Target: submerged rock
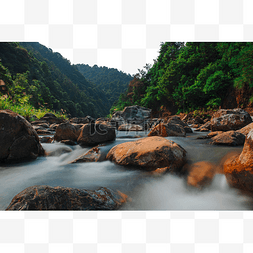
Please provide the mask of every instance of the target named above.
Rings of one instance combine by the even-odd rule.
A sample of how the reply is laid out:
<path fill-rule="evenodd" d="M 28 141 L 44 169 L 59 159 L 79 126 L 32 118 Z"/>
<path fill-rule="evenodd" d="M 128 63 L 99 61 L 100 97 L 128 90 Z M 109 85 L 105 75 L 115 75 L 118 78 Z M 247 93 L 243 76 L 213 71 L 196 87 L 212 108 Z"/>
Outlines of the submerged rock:
<path fill-rule="evenodd" d="M 14 197 L 9 205 L 6 210 L 112 210 L 119 209 L 120 206 L 127 201 L 128 196 L 118 191 L 116 192 L 104 187 L 98 189 L 94 191 L 82 189 L 78 189 L 65 187 L 53 187 L 44 185 L 40 186 L 36 185 L 27 188 L 18 194 Z"/>
<path fill-rule="evenodd" d="M 253 130 L 251 130 L 247 136 L 245 142 L 242 153 L 238 155 L 233 156 L 227 159 L 224 164 L 224 172 L 226 176 L 228 182 L 231 186 L 247 191 L 253 192 Z"/>
<path fill-rule="evenodd" d="M 143 131 L 143 127 L 139 125 L 129 124 L 122 124 L 118 129 L 118 131 Z"/>
<path fill-rule="evenodd" d="M 148 136 L 160 136 L 164 137 L 173 136 L 178 136 L 185 137 L 186 135 L 186 133 L 184 129 L 181 125 L 169 123 L 165 124 L 163 123 L 159 123 L 158 125 L 151 129 L 150 134 L 149 132 Z"/>
<path fill-rule="evenodd" d="M 81 128 L 81 132 L 77 140 L 78 144 L 86 146 L 86 145 L 89 146 L 95 145 L 109 141 L 113 141 L 116 137 L 115 128 L 104 124 L 86 124 Z"/>
<path fill-rule="evenodd" d="M 245 111 L 239 108 L 235 108 L 237 109 L 221 109 L 216 112 L 211 119 L 211 124 L 210 126 L 212 131 L 224 131 L 237 130 L 251 123 L 253 121 L 252 120 L 249 114 Z"/>
<path fill-rule="evenodd" d="M 39 138 L 36 132 L 33 128 L 31 124 L 23 117 L 18 114 L 13 112 L 10 110 L 1 110 L 0 113 L 0 162 L 16 162 L 28 159 L 36 159 L 37 157 L 45 154 L 44 150 L 40 143 Z"/>
<path fill-rule="evenodd" d="M 128 142 L 117 145 L 112 148 L 108 153 L 106 159 L 113 161 L 117 164 L 122 165 L 132 166 L 136 166 L 147 169 L 154 169 L 168 167 L 168 169 L 172 171 L 179 172 L 182 167 L 185 163 L 186 159 L 186 152 L 181 146 L 174 142 L 161 137 L 147 137 L 136 141 Z"/>
<path fill-rule="evenodd" d="M 214 164 L 205 161 L 201 161 L 201 162 L 194 163 L 194 164 L 190 166 L 189 173 L 187 180 L 188 185 L 190 185 L 200 189 L 211 184 L 212 181 L 215 174 L 216 174 L 216 170 Z"/>
<path fill-rule="evenodd" d="M 245 140 L 245 136 L 242 134 L 238 132 L 232 131 L 227 131 L 229 132 L 224 132 L 217 135 L 211 138 L 212 141 L 211 144 L 218 145 L 223 145 L 234 146 L 243 145 Z"/>

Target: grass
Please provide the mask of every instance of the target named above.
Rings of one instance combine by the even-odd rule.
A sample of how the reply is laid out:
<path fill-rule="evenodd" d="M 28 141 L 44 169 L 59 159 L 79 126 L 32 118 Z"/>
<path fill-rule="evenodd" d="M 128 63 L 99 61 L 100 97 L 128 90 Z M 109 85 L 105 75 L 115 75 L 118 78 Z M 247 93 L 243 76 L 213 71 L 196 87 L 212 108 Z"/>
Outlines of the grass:
<path fill-rule="evenodd" d="M 60 112 L 56 112 L 52 110 L 45 108 L 41 108 L 37 109 L 32 106 L 33 105 L 27 104 L 19 104 L 13 103 L 10 99 L 5 96 L 1 96 L 0 99 L 0 110 L 4 110 L 8 109 L 12 111 L 17 113 L 22 116 L 29 119 L 34 120 L 36 120 L 31 117 L 34 115 L 38 118 L 44 117 L 43 116 L 47 113 L 53 113 L 56 117 L 61 118 L 67 119 L 67 117 L 64 113 Z"/>

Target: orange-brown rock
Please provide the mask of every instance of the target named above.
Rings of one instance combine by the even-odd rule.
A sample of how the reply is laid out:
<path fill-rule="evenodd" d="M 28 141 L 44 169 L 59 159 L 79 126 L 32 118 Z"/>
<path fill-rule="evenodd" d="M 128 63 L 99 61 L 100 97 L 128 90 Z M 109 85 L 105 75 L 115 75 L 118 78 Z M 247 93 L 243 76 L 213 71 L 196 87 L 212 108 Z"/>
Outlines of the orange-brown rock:
<path fill-rule="evenodd" d="M 168 167 L 168 169 L 176 172 L 180 170 L 185 163 L 186 159 L 186 152 L 181 146 L 174 142 L 166 139 L 162 137 L 148 137 L 140 139 L 135 141 L 123 143 L 115 146 L 108 152 L 106 159 L 113 161 L 117 164 L 121 165 L 132 166 L 136 166 L 141 167 L 147 169 L 154 169 Z"/>
<path fill-rule="evenodd" d="M 151 129 L 151 130 L 148 135 L 149 136 L 160 136 L 164 137 L 173 136 L 178 136 L 185 137 L 186 135 L 186 133 L 184 129 L 181 125 L 169 123 L 165 124 L 166 123 L 159 123 L 158 125 Z"/>
<path fill-rule="evenodd" d="M 253 121 L 252 120 L 249 114 L 245 111 L 239 108 L 235 108 L 237 109 L 221 109 L 214 113 L 211 119 L 211 124 L 210 126 L 212 131 L 224 131 L 237 130 L 251 123 Z"/>
<path fill-rule="evenodd" d="M 240 155 L 236 155 L 229 158 L 225 161 L 224 166 L 224 172 L 226 176 L 227 180 L 231 186 L 244 190 L 248 191 L 253 192 L 253 130 L 251 130 L 247 136 L 245 142 L 242 153 Z"/>
<path fill-rule="evenodd" d="M 233 131 L 230 131 L 224 132 L 215 136 L 210 139 L 212 140 L 211 144 L 217 145 L 221 145 L 234 146 L 243 145 L 245 140 L 245 136 L 242 134 L 238 132 L 231 130 Z"/>
<path fill-rule="evenodd" d="M 45 136 L 41 137 L 39 137 L 41 143 L 52 143 L 53 141 L 53 137 Z"/>
<path fill-rule="evenodd" d="M 56 129 L 56 134 L 55 132 L 54 138 L 56 141 L 67 140 L 77 141 L 78 136 L 79 137 L 81 130 L 77 127 L 68 122 L 67 123 L 63 123 L 59 125 Z"/>
<path fill-rule="evenodd" d="M 23 117 L 18 114 L 13 112 L 10 110 L 0 110 L 0 162 L 17 162 L 22 160 L 31 159 L 35 159 L 39 156 L 44 154 L 45 152 L 43 148 L 40 143 L 39 138 L 36 132 L 33 128 L 31 124 Z"/>
<path fill-rule="evenodd" d="M 76 159 L 70 162 L 70 164 L 74 163 L 91 162 L 96 162 L 103 161 L 105 159 L 105 155 L 103 156 L 100 148 L 98 147 L 100 146 L 97 146 L 93 148 L 86 152 L 82 155 L 80 156 Z"/>
<path fill-rule="evenodd" d="M 211 183 L 213 178 L 216 173 L 216 170 L 214 164 L 211 163 L 206 161 L 203 161 L 195 163 L 194 164 L 190 166 L 189 173 L 187 179 L 187 183 L 190 185 L 201 189 L 202 188 L 210 184 Z"/>
<path fill-rule="evenodd" d="M 251 123 L 242 128 L 236 131 L 243 134 L 246 136 L 253 128 L 253 123 Z"/>
<path fill-rule="evenodd" d="M 64 187 L 52 187 L 44 185 L 36 185 L 27 188 L 21 192 L 16 195 L 12 200 L 6 210 L 112 210 L 119 209 L 120 206 L 127 201 L 128 197 L 124 194 L 120 192 L 113 191 L 107 188 L 103 187 L 93 191 L 89 190 Z"/>
<path fill-rule="evenodd" d="M 216 132 L 211 132 L 206 136 L 209 138 L 211 138 L 223 133 L 223 131 L 214 131 Z"/>

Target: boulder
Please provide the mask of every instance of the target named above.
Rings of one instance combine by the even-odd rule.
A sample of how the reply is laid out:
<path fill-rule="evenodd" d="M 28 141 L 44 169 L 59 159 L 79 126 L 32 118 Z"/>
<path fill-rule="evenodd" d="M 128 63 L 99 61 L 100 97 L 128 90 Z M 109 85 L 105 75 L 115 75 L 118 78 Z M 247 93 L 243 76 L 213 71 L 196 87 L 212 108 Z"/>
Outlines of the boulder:
<path fill-rule="evenodd" d="M 36 129 L 37 134 L 40 135 L 52 135 L 53 133 L 53 132 L 46 129 Z"/>
<path fill-rule="evenodd" d="M 129 124 L 122 124 L 118 129 L 118 131 L 143 131 L 143 127 L 139 125 Z"/>
<path fill-rule="evenodd" d="M 236 131 L 237 132 L 244 134 L 246 136 L 247 136 L 249 132 L 253 129 L 253 123 L 251 123 L 242 128 Z"/>
<path fill-rule="evenodd" d="M 211 119 L 210 127 L 212 131 L 224 131 L 237 130 L 251 123 L 253 121 L 252 120 L 249 114 L 245 111 L 239 108 L 235 108 L 237 109 L 221 109 L 214 113 Z"/>
<path fill-rule="evenodd" d="M 62 123 L 56 128 L 56 132 L 54 136 L 54 140 L 58 141 L 65 140 L 70 140 L 76 142 L 78 137 L 79 137 L 81 130 L 70 123 L 68 122 L 66 123 Z"/>
<path fill-rule="evenodd" d="M 211 124 L 209 120 L 208 122 L 207 122 L 204 124 L 200 126 L 196 129 L 194 131 L 206 132 L 210 130 L 210 124 Z"/>
<path fill-rule="evenodd" d="M 90 146 L 95 145 L 109 141 L 111 141 L 115 140 L 116 137 L 115 128 L 107 126 L 108 125 L 102 124 L 86 124 L 81 128 L 81 132 L 77 140 L 78 144 L 86 146 Z"/>
<path fill-rule="evenodd" d="M 97 162 L 105 160 L 105 155 L 103 156 L 100 148 L 98 147 L 100 146 L 97 146 L 91 149 L 87 152 L 80 156 L 76 159 L 70 162 L 70 164 L 74 163 L 91 162 Z"/>
<path fill-rule="evenodd" d="M 181 146 L 174 142 L 161 137 L 155 136 L 157 137 L 148 137 L 140 139 L 135 141 L 119 144 L 113 147 L 107 154 L 106 159 L 113 161 L 117 164 L 121 165 L 130 166 L 137 166 L 149 170 L 155 170 L 153 169 L 168 167 L 169 170 L 177 172 L 180 172 L 180 170 L 185 163 L 186 159 L 186 152 Z"/>
<path fill-rule="evenodd" d="M 180 119 L 181 118 L 177 116 L 173 116 L 166 122 L 169 123 L 179 125 L 181 125 L 184 129 L 186 133 L 193 133 L 192 129 L 184 122 Z"/>
<path fill-rule="evenodd" d="M 227 159 L 224 164 L 224 172 L 226 176 L 228 183 L 233 187 L 241 189 L 246 191 L 253 192 L 253 130 L 251 130 L 246 137 L 246 139 L 244 145 L 243 150 L 240 155 L 235 155 Z"/>
<path fill-rule="evenodd" d="M 211 163 L 206 161 L 203 161 L 195 163 L 194 164 L 190 166 L 189 173 L 187 178 L 187 182 L 189 186 L 190 185 L 200 189 L 206 186 L 210 185 L 215 174 L 216 174 L 216 170 L 214 165 Z"/>
<path fill-rule="evenodd" d="M 186 135 L 186 133 L 184 129 L 181 125 L 169 123 L 165 124 L 163 123 L 161 123 L 159 124 L 153 128 L 151 130 L 148 135 L 149 136 L 160 136 L 164 137 L 173 136 L 178 136 L 185 137 Z"/>
<path fill-rule="evenodd" d="M 52 143 L 53 142 L 53 138 L 52 137 L 44 136 L 43 137 L 39 137 L 40 142 L 43 143 Z"/>
<path fill-rule="evenodd" d="M 234 146 L 243 145 L 245 140 L 245 136 L 243 134 L 233 131 L 227 131 L 229 132 L 224 132 L 215 136 L 211 138 L 211 144 L 217 145 L 221 145 Z"/>
<path fill-rule="evenodd" d="M 54 187 L 43 185 L 36 185 L 27 188 L 21 192 L 16 195 L 12 200 L 6 210 L 71 210 L 112 210 L 119 209 L 120 206 L 127 201 L 128 196 L 118 191 L 116 192 L 104 187 L 98 189 L 93 191 L 89 190 L 64 187 Z"/>
<path fill-rule="evenodd" d="M 36 159 L 37 157 L 45 154 L 44 150 L 40 143 L 39 138 L 36 132 L 33 128 L 31 124 L 23 117 L 18 114 L 13 112 L 10 110 L 0 110 L 0 162 L 15 162 L 30 159 Z"/>
<path fill-rule="evenodd" d="M 65 119 L 59 118 L 57 118 L 54 114 L 50 113 L 46 113 L 41 119 L 40 117 L 40 121 L 46 121 L 51 124 L 55 123 L 59 124 L 65 121 L 63 120 Z"/>

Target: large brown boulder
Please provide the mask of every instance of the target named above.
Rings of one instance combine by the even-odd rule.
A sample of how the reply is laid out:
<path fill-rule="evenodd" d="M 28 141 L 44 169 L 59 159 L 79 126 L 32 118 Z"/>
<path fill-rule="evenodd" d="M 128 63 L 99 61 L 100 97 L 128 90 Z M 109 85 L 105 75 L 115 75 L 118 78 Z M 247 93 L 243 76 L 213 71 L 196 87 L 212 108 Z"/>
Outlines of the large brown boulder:
<path fill-rule="evenodd" d="M 169 123 L 165 124 L 166 123 L 159 123 L 158 125 L 151 129 L 151 130 L 148 135 L 149 136 L 160 136 L 164 137 L 173 136 L 178 136 L 185 137 L 186 135 L 186 133 L 184 129 L 181 125 Z"/>
<path fill-rule="evenodd" d="M 44 154 L 45 152 L 43 148 L 40 143 L 39 138 L 36 132 L 33 128 L 31 124 L 23 117 L 18 114 L 13 112 L 10 110 L 0 110 L 0 162 L 15 162 L 28 159 L 35 159 L 39 156 Z"/>
<path fill-rule="evenodd" d="M 186 152 L 181 146 L 174 142 L 166 139 L 162 137 L 147 137 L 136 141 L 123 143 L 115 146 L 108 152 L 106 159 L 113 161 L 117 164 L 121 165 L 132 166 L 136 166 L 147 169 L 154 169 L 166 167 L 170 170 L 179 172 L 182 167 L 185 163 L 186 159 Z"/>
<path fill-rule="evenodd" d="M 243 145 L 245 140 L 245 136 L 242 134 L 238 132 L 234 131 L 227 131 L 229 132 L 224 132 L 214 136 L 214 137 L 211 138 L 212 142 L 210 143 L 216 145 L 221 145 L 234 146 Z"/>
<path fill-rule="evenodd" d="M 56 129 L 56 134 L 55 132 L 54 138 L 56 141 L 69 140 L 76 142 L 80 134 L 81 130 L 77 127 L 68 122 L 67 123 L 63 123 L 59 125 Z"/>
<path fill-rule="evenodd" d="M 104 124 L 86 124 L 81 128 L 81 132 L 77 140 L 78 144 L 86 146 L 91 146 L 95 145 L 109 141 L 113 141 L 116 137 L 115 128 Z"/>
<path fill-rule="evenodd" d="M 246 138 L 242 153 L 238 155 L 235 155 L 227 159 L 224 164 L 224 172 L 226 176 L 227 180 L 231 186 L 244 190 L 248 191 L 253 192 L 253 130 L 251 131 L 250 131 Z"/>
<path fill-rule="evenodd" d="M 253 121 L 252 120 L 249 114 L 245 111 L 239 108 L 235 108 L 237 109 L 221 109 L 214 113 L 211 119 L 211 122 L 210 127 L 212 131 L 224 131 L 237 130 L 251 123 Z"/>
<path fill-rule="evenodd" d="M 40 186 L 36 185 L 27 188 L 18 194 L 14 197 L 9 205 L 6 210 L 113 210 L 118 209 L 122 204 L 126 202 L 127 196 L 120 192 L 116 192 L 104 187 L 98 189 L 94 191 L 64 187 L 52 187 L 44 185 Z"/>

